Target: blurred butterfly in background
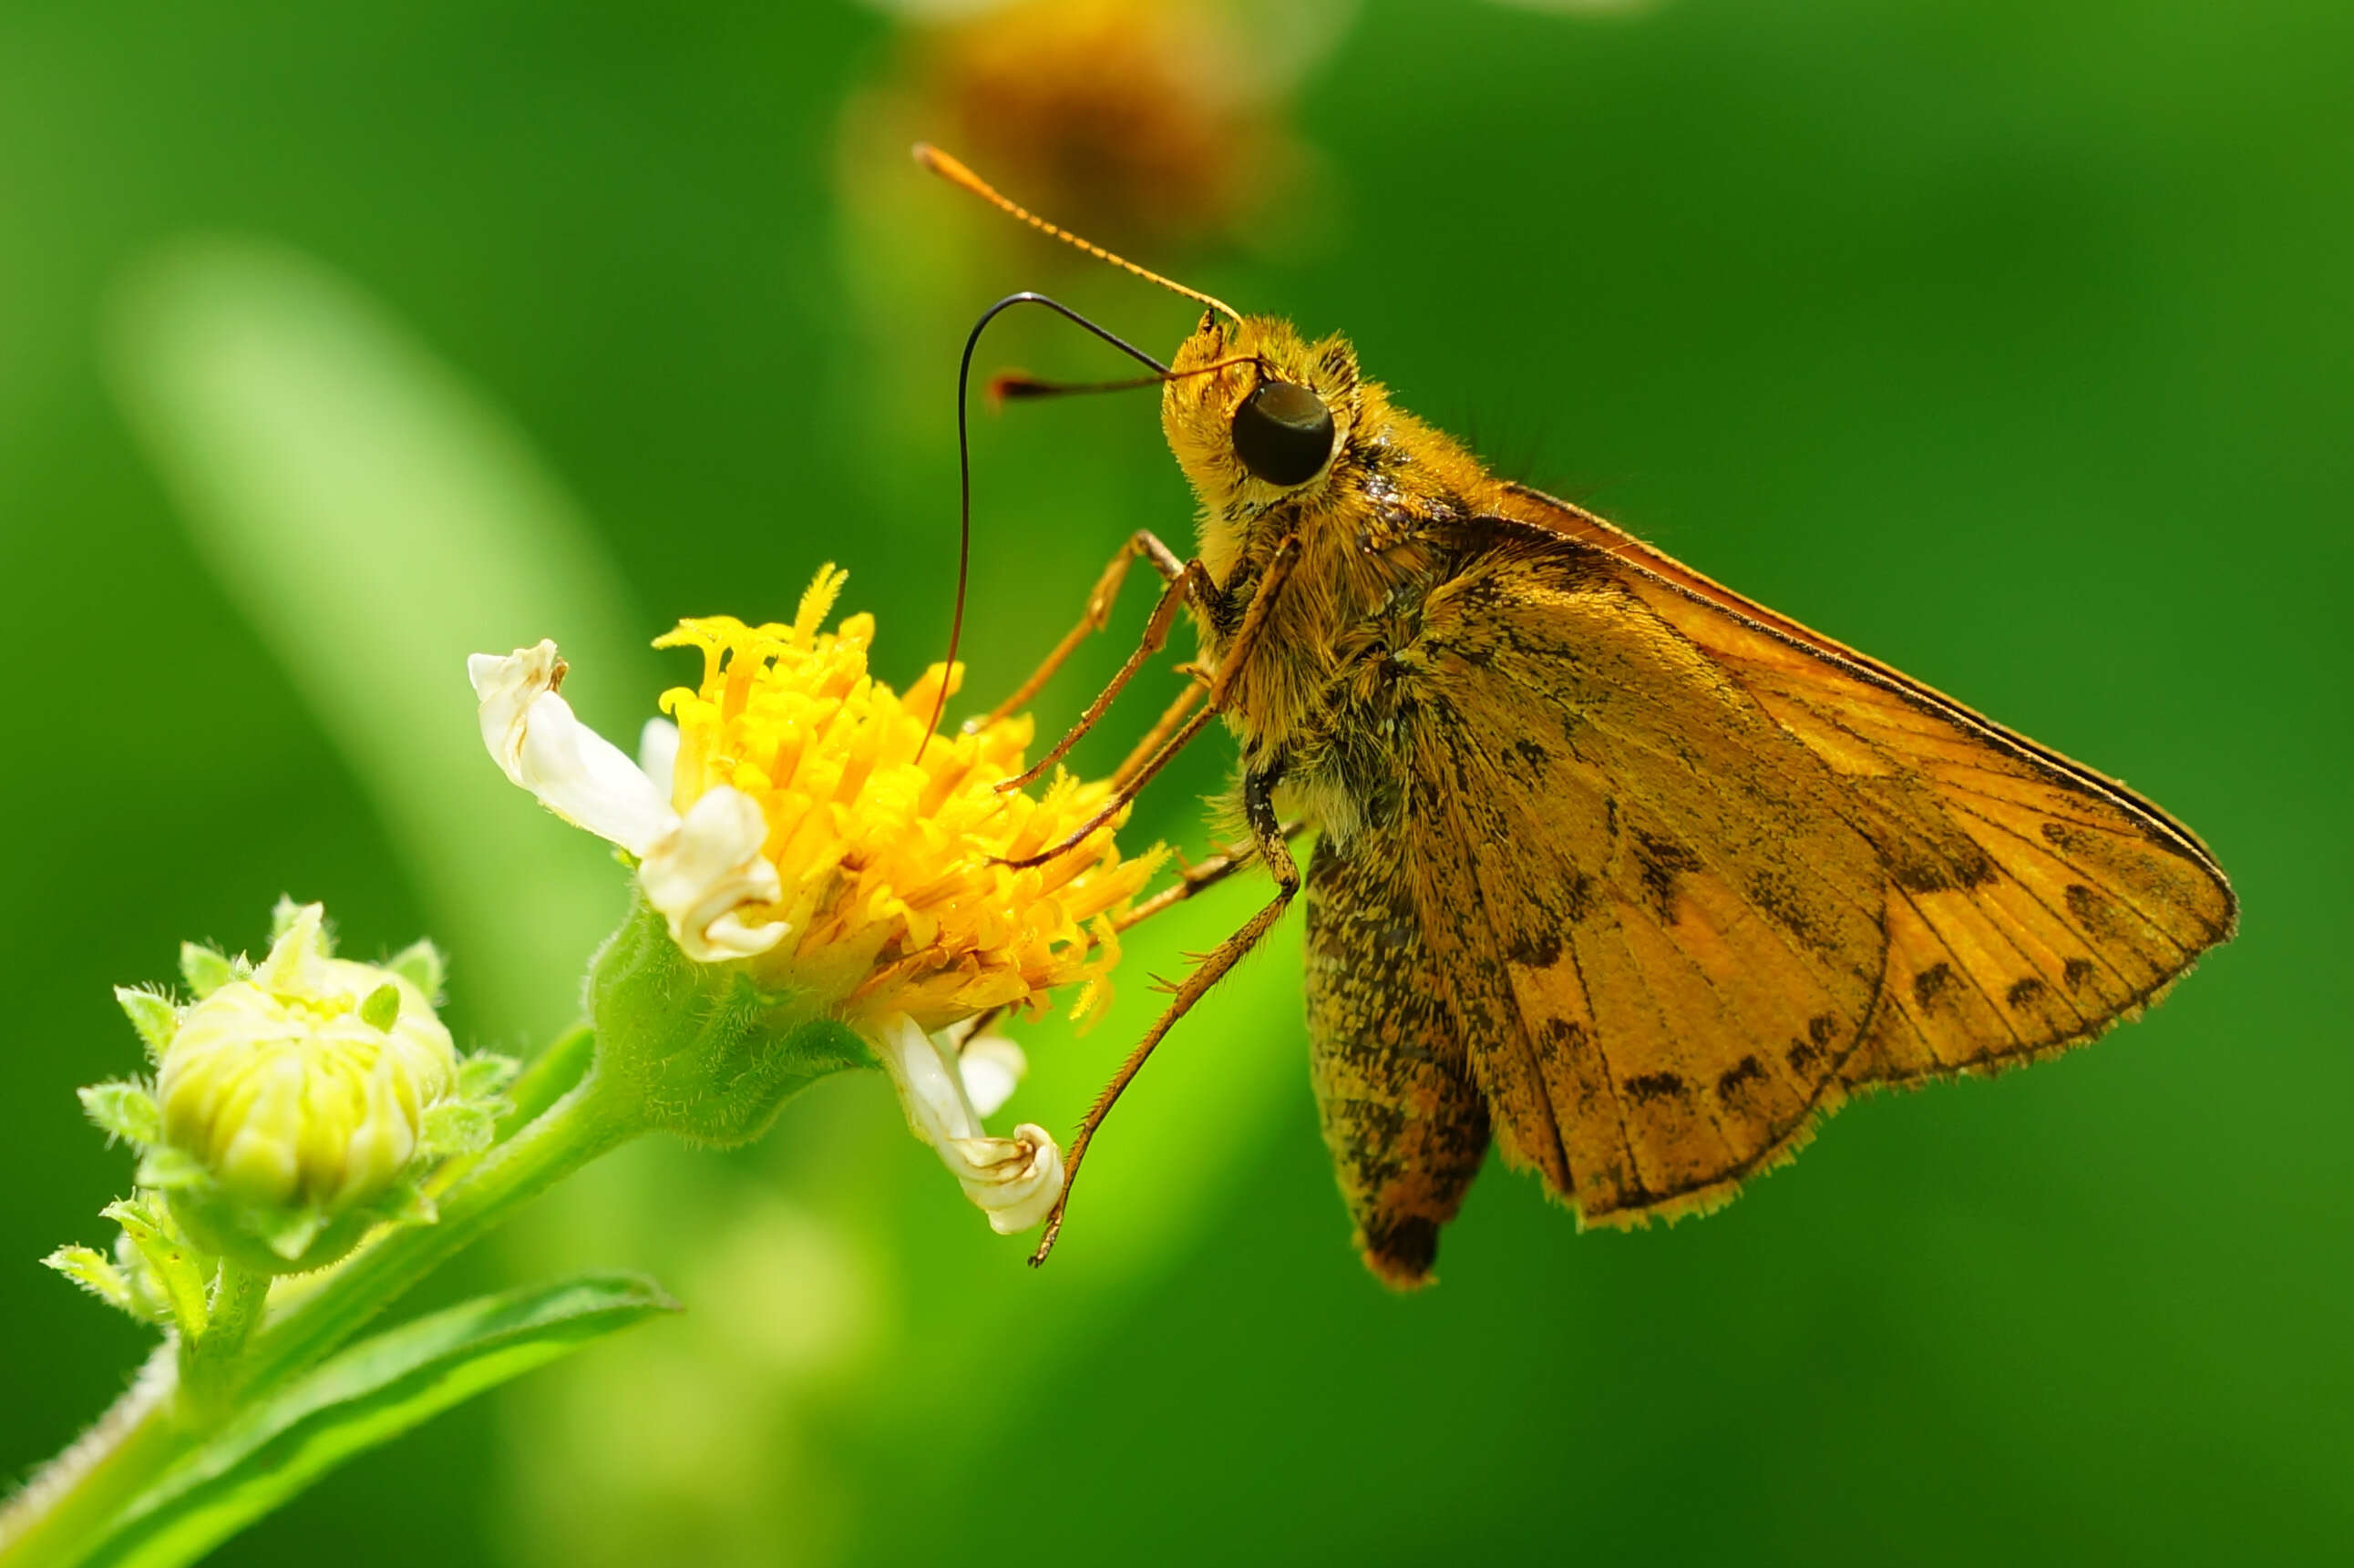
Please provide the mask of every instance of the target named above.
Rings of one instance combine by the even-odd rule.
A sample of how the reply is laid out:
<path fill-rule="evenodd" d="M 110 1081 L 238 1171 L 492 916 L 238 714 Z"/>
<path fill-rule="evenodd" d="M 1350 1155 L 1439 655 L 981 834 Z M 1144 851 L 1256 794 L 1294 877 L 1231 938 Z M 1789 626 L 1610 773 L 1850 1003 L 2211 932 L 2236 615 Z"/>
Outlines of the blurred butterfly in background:
<path fill-rule="evenodd" d="M 1108 816 L 1216 717 L 1239 741 L 1242 842 L 1138 910 L 1139 919 L 1252 863 L 1273 874 L 1276 897 L 1196 967 L 1092 1109 L 1069 1151 L 1072 1180 L 1103 1116 L 1169 1028 L 1305 894 L 1310 1066 L 1325 1137 L 1366 1265 L 1390 1286 L 1420 1286 L 1492 1141 L 1587 1224 L 1627 1226 L 1715 1209 L 1749 1177 L 1791 1158 L 1819 1118 L 1861 1090 L 1999 1070 L 2080 1045 L 2152 1003 L 2237 921 L 2233 892 L 2201 842 L 2149 800 L 1889 667 L 1727 589 L 1579 507 L 1493 476 L 1457 441 L 1394 406 L 1339 335 L 1310 343 L 1281 319 L 1243 315 L 1035 218 L 936 149 L 917 149 L 927 166 L 1036 227 L 1209 307 L 1167 366 L 1041 295 L 1000 301 L 1051 307 L 1152 368 L 1137 381 L 1075 387 L 1000 376 L 1011 397 L 1159 385 L 1164 433 L 1201 504 L 1198 556 L 1184 558 L 1143 533 L 1108 567 L 1078 628 L 1001 712 L 1026 702 L 1087 631 L 1102 626 L 1129 563 L 1147 559 L 1168 584 L 1137 652 L 1037 772 L 1101 718 L 1184 610 L 1200 633 L 1199 677 L 1132 756 Z M 1052 1249 L 1064 1214 L 1058 1204 L 1034 1262 Z M 1289 844 L 1313 834 L 1304 875 Z"/>

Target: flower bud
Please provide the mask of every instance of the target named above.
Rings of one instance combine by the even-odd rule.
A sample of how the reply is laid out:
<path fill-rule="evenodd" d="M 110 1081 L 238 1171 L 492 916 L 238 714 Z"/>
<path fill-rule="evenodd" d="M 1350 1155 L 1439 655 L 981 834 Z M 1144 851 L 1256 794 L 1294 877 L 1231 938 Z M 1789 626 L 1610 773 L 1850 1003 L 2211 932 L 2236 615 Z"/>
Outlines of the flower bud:
<path fill-rule="evenodd" d="M 184 1005 L 160 991 L 122 989 L 116 993 L 154 1065 L 155 1080 L 99 1084 L 80 1091 L 85 1111 L 103 1131 L 143 1150 L 137 1185 L 162 1198 L 186 1245 L 270 1274 L 313 1269 L 335 1260 L 375 1224 L 433 1217 L 418 1183 L 436 1159 L 484 1147 L 506 1102 L 499 1096 L 514 1064 L 491 1055 L 461 1060 L 434 1010 L 442 973 L 439 953 L 421 942 L 380 967 L 334 958 L 319 905 L 280 904 L 270 954 L 258 965 L 191 944 L 182 950 L 182 969 L 196 999 Z M 86 1247 L 60 1252 L 56 1265 L 96 1293 L 137 1311 L 122 1274 Z M 161 1210 L 138 1210 L 159 1225 Z"/>
<path fill-rule="evenodd" d="M 232 1198 L 271 1207 L 311 1206 L 332 1215 L 368 1203 L 389 1189 L 418 1150 L 425 1111 L 453 1086 L 458 1066 L 455 1046 L 423 993 L 393 971 L 330 957 L 321 931 L 320 906 L 301 906 L 251 979 L 223 983 L 183 1014 L 158 1066 L 163 1142 L 194 1156 Z"/>

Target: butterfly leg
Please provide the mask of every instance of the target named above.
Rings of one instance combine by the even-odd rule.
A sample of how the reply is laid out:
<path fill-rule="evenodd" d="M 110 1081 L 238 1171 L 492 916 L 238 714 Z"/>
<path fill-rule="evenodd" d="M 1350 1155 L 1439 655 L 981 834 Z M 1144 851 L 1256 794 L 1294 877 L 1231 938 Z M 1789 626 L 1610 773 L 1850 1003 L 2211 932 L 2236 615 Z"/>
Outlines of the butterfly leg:
<path fill-rule="evenodd" d="M 1191 681 L 1177 695 L 1146 736 L 1135 746 L 1112 776 L 1115 785 L 1124 785 L 1150 762 L 1193 708 L 1206 695 L 1206 686 L 1199 681 Z"/>
<path fill-rule="evenodd" d="M 1280 766 L 1246 774 L 1243 784 L 1245 819 L 1252 838 L 1252 855 L 1265 863 L 1277 884 L 1276 896 L 1206 957 L 1176 986 L 1168 1007 L 1127 1057 L 1087 1114 L 1068 1150 L 1064 1189 L 1048 1216 L 1042 1239 L 1030 1262 L 1042 1265 L 1057 1241 L 1071 1190 L 1093 1135 L 1153 1051 L 1177 1022 L 1245 957 L 1280 918 L 1301 886 L 1301 876 L 1272 804 Z"/>
<path fill-rule="evenodd" d="M 1115 554 L 1090 592 L 1080 620 L 1018 688 L 981 720 L 969 721 L 967 728 L 974 729 L 1008 717 L 1025 708 L 1088 635 L 1104 631 L 1129 570 L 1139 556 L 1148 559 L 1165 581 L 1172 581 L 1182 573 L 1184 562 L 1148 530 L 1138 530 Z"/>
<path fill-rule="evenodd" d="M 1218 588 L 1199 560 L 1180 560 L 1149 531 L 1140 531 L 1131 541 L 1130 551 L 1145 555 L 1163 575 L 1167 584 L 1150 616 L 1139 644 L 1102 692 L 1090 704 L 1072 728 L 1026 771 L 999 786 L 1005 792 L 1023 788 L 1047 773 L 1104 715 L 1125 687 L 1165 644 L 1178 614 L 1190 604 L 1201 608 L 1214 601 Z M 1023 704 L 1066 658 L 1109 606 L 1108 599 L 1091 598 L 1087 614 L 1029 681 L 991 716 L 1002 716 Z M 1105 576 L 1115 590 L 1127 566 L 1118 559 Z M 1097 596 L 1103 593 L 1104 583 L 1098 582 Z"/>
<path fill-rule="evenodd" d="M 1135 906 L 1127 916 L 1115 922 L 1117 930 L 1126 931 L 1166 909 L 1185 901 L 1257 863 L 1259 857 L 1256 843 L 1243 843 L 1225 849 L 1187 868 L 1179 882 Z M 1308 828 L 1303 821 L 1283 825 L 1279 832 L 1287 843 L 1297 840 Z"/>
<path fill-rule="evenodd" d="M 1238 630 L 1228 642 L 1209 685 L 1204 710 L 1185 724 L 1150 759 L 1130 773 L 1126 763 L 1110 796 L 1088 820 L 1059 842 L 1028 857 L 1002 863 L 1019 869 L 1043 864 L 1070 852 L 1127 809 L 1152 778 L 1224 710 L 1233 685 L 1270 621 L 1270 609 L 1301 556 L 1301 545 L 1296 534 L 1281 542 L 1246 609 Z M 1092 723 L 1150 650 L 1141 650 L 1082 722 L 1081 730 Z M 998 786 L 1002 791 L 1030 781 L 1043 769 L 1044 763 L 1020 778 Z M 1189 575 L 1200 570 L 1203 582 L 1212 581 L 1197 560 L 1186 563 Z M 1048 760 L 1060 754 L 1081 731 L 1075 731 Z M 1209 592 L 1219 593 L 1213 581 Z"/>

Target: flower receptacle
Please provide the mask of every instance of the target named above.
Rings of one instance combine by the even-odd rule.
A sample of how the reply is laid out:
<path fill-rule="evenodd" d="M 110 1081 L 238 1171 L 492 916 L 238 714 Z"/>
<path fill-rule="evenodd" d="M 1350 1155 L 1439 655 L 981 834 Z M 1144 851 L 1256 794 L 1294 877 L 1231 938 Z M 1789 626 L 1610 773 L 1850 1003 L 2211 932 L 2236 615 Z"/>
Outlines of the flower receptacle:
<path fill-rule="evenodd" d="M 645 1126 L 664 1128 L 700 1144 L 731 1148 L 760 1137 L 788 1101 L 815 1081 L 843 1071 L 879 1065 L 864 1040 L 826 1011 L 834 999 L 809 993 L 768 991 L 739 964 L 703 964 L 687 957 L 673 939 L 663 916 L 641 897 L 621 927 L 609 938 L 592 964 L 589 990 L 597 1045 L 596 1066 L 604 1094 L 633 1105 Z"/>

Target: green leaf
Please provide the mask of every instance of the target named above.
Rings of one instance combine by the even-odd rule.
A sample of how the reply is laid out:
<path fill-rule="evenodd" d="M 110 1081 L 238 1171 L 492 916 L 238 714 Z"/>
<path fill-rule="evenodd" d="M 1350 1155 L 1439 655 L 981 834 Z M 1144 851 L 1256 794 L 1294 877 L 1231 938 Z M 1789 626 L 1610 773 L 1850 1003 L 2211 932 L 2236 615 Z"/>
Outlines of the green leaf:
<path fill-rule="evenodd" d="M 90 1562 L 116 1568 L 170 1568 L 194 1560 L 298 1493 L 341 1462 L 398 1436 L 433 1415 L 495 1385 L 675 1305 L 652 1282 L 628 1276 L 597 1276 L 481 1298 L 402 1325 L 350 1348 L 241 1413 L 134 1499 Z"/>

